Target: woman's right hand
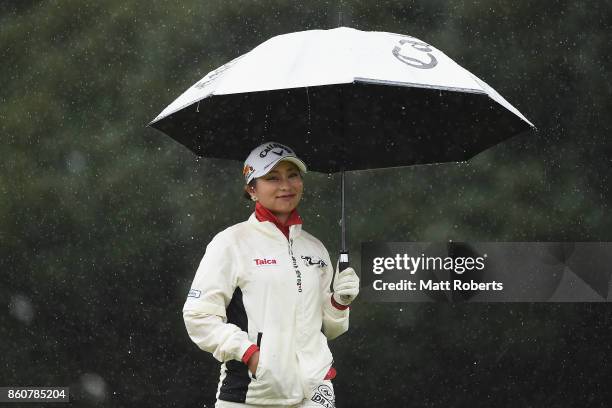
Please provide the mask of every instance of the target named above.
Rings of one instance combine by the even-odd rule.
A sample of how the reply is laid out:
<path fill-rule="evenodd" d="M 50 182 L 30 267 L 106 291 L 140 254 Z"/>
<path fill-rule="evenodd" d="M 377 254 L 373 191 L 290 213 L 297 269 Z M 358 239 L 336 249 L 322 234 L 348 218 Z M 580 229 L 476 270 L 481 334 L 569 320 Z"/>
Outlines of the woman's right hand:
<path fill-rule="evenodd" d="M 248 368 L 251 372 L 254 376 L 255 375 L 259 360 L 259 356 L 260 352 L 256 350 L 256 352 L 252 354 L 248 362 Z"/>

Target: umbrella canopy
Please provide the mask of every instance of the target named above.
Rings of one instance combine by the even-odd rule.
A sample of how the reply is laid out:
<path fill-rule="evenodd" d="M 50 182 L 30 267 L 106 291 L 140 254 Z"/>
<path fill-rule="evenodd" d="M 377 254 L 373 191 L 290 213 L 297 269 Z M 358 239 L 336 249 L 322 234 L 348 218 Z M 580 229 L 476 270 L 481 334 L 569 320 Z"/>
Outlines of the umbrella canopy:
<path fill-rule="evenodd" d="M 328 30 L 312 30 L 276 36 L 206 75 L 161 112 L 150 124 L 186 146 L 199 156 L 243 160 L 254 146 L 267 140 L 274 140 L 292 146 L 314 171 L 331 172 L 465 160 L 511 136 L 534 126 L 528 120 L 493 89 L 432 46 L 411 36 L 382 32 L 366 32 L 344 27 Z"/>

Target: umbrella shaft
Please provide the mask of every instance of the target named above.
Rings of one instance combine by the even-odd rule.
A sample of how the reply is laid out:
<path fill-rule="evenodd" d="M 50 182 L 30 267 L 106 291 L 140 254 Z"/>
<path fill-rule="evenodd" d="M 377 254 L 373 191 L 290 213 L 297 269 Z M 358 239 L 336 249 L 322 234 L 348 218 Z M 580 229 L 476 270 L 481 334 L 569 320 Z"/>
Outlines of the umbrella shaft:
<path fill-rule="evenodd" d="M 345 208 L 345 172 L 341 170 L 341 253 L 347 253 L 346 240 L 346 231 Z"/>
<path fill-rule="evenodd" d="M 341 172 L 341 248 L 339 260 L 339 272 L 349 267 L 349 260 L 347 247 L 346 242 L 346 228 L 345 205 L 345 173 L 343 169 Z"/>

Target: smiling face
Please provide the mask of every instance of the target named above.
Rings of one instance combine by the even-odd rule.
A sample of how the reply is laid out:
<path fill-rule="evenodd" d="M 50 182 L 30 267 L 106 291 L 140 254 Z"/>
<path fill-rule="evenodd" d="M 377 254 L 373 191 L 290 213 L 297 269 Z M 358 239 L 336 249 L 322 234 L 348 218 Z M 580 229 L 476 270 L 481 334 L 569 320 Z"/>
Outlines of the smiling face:
<path fill-rule="evenodd" d="M 271 171 L 265 175 L 256 179 L 256 183 L 253 187 L 245 186 L 245 190 L 252 196 L 256 197 L 260 204 L 272 212 L 281 222 L 285 222 L 290 214 L 298 205 L 303 193 L 303 183 L 300 171 L 295 164 L 287 161 L 281 161 L 273 167 Z"/>

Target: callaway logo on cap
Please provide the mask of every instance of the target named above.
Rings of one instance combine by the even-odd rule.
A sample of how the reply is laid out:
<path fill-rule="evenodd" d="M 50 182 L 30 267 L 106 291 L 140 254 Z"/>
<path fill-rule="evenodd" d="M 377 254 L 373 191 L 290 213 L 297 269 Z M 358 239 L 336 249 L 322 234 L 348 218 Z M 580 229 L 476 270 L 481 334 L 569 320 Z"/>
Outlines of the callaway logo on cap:
<path fill-rule="evenodd" d="M 261 177 L 268 173 L 279 161 L 288 161 L 294 163 L 301 172 L 305 173 L 307 169 L 303 161 L 297 157 L 292 149 L 282 144 L 274 142 L 267 142 L 252 150 L 244 163 L 243 172 L 246 184 L 247 184 L 255 178 Z"/>

